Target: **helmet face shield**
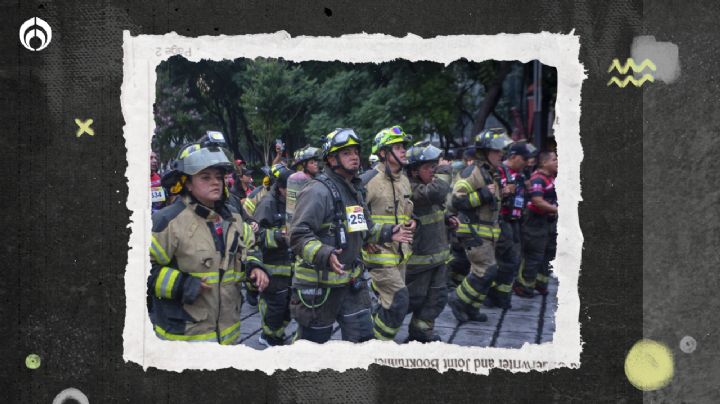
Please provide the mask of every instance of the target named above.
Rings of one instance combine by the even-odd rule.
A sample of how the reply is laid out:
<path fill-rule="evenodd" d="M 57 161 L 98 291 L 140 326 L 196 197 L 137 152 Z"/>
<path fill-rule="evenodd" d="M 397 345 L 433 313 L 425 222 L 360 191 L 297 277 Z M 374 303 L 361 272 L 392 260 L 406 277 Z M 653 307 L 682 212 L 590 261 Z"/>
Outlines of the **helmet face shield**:
<path fill-rule="evenodd" d="M 215 167 L 228 172 L 232 171 L 233 166 L 232 165 L 223 151 L 219 148 L 201 148 L 201 149 L 189 154 L 186 158 L 182 159 L 182 167 L 181 171 L 189 175 L 194 175 L 206 168 L 211 167 Z"/>
<path fill-rule="evenodd" d="M 492 129 L 487 129 L 478 134 L 475 138 L 475 147 L 478 149 L 495 150 L 502 151 L 513 142 L 507 135 L 506 130 L 499 128 L 490 128 Z"/>
<path fill-rule="evenodd" d="M 408 159 L 408 165 L 414 165 L 421 164 L 426 162 L 437 161 L 442 157 L 443 151 L 426 141 L 417 143 L 410 148 L 407 153 Z"/>
<path fill-rule="evenodd" d="M 314 159 L 316 160 L 320 158 L 321 149 L 313 147 L 307 146 L 302 149 L 296 151 L 294 157 L 294 165 L 301 164 Z"/>
<path fill-rule="evenodd" d="M 215 167 L 227 172 L 232 172 L 234 168 L 233 165 L 228 157 L 229 151 L 216 146 L 204 147 L 198 143 L 194 143 L 183 148 L 178 155 L 175 165 L 175 169 L 179 172 L 189 175 L 194 175 L 206 168 L 211 167 Z"/>

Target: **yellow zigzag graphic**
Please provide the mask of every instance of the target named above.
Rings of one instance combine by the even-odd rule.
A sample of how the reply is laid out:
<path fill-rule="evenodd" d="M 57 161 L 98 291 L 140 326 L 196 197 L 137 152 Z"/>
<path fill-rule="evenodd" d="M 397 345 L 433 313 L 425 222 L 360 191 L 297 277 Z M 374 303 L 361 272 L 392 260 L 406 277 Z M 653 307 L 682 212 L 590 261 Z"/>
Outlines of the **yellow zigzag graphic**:
<path fill-rule="evenodd" d="M 633 72 L 642 72 L 648 66 L 652 71 L 656 71 L 656 67 L 652 61 L 648 59 L 644 59 L 640 65 L 636 65 L 632 58 L 628 58 L 624 66 L 620 65 L 619 59 L 615 58 L 612 63 L 608 69 L 608 74 L 615 68 L 621 74 L 626 74 L 629 69 L 632 68 Z"/>
<path fill-rule="evenodd" d="M 622 81 L 616 77 L 612 77 L 607 84 L 608 87 L 614 82 L 618 87 L 623 88 L 627 86 L 630 82 L 637 87 L 642 86 L 644 82 L 648 81 L 650 82 L 654 82 L 653 76 L 649 74 L 645 74 L 643 77 L 636 81 L 632 76 L 628 76 Z"/>

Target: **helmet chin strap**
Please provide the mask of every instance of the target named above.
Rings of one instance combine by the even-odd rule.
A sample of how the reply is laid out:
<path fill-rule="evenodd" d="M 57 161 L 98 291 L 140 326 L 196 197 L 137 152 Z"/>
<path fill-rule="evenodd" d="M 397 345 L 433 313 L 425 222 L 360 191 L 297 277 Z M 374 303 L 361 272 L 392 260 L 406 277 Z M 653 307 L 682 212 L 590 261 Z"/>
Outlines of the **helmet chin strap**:
<path fill-rule="evenodd" d="M 408 164 L 404 163 L 397 157 L 392 148 L 390 148 L 389 151 L 390 153 L 398 164 L 399 164 L 401 169 L 407 165 Z"/>

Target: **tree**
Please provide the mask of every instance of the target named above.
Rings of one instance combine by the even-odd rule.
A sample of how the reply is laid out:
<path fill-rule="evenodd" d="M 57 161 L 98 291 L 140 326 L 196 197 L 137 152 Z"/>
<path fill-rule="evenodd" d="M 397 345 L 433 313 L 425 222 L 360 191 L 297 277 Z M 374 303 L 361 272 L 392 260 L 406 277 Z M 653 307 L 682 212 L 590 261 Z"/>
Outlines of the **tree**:
<path fill-rule="evenodd" d="M 288 66 L 287 62 L 258 59 L 248 65 L 244 77 L 235 76 L 234 81 L 245 90 L 240 98 L 240 104 L 248 120 L 249 127 L 258 139 L 265 163 L 269 165 L 275 139 L 288 136 L 287 132 L 295 120 L 303 118 L 304 114 L 314 95 L 315 81 L 305 77 L 302 68 L 298 66 Z"/>
<path fill-rule="evenodd" d="M 192 98 L 188 97 L 188 86 L 184 84 L 174 85 L 169 85 L 167 72 L 158 76 L 159 84 L 154 109 L 156 127 L 153 139 L 153 149 L 158 153 L 161 160 L 166 161 L 175 157 L 179 147 L 186 143 L 197 139 L 202 127 L 206 125 L 202 115 L 198 110 L 198 105 Z"/>

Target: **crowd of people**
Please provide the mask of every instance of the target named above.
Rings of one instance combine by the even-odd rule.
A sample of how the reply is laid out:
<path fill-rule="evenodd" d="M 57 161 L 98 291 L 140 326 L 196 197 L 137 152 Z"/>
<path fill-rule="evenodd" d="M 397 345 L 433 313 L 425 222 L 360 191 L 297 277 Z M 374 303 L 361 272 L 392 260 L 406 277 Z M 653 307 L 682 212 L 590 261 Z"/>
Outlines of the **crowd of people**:
<path fill-rule="evenodd" d="M 281 144 L 271 167 L 263 169 L 263 185 L 252 187 L 253 173 L 242 160 L 229 159 L 222 133 L 209 132 L 195 143 L 184 145 L 162 173 L 154 152 L 151 156 L 152 233 L 150 251 L 152 269 L 148 281 L 148 309 L 156 334 L 164 340 L 211 341 L 223 344 L 240 344 L 240 307 L 245 302 L 258 308 L 261 319 L 260 343 L 269 347 L 287 344 L 286 328 L 292 319 L 298 324 L 291 341 L 302 339 L 320 343 L 330 340 L 336 322 L 345 341 L 394 340 L 409 314 L 408 341 L 431 342 L 442 340 L 434 329 L 435 320 L 448 305 L 458 322 L 487 321 L 482 305 L 510 310 L 513 295 L 524 298 L 547 294 L 551 262 L 555 257 L 558 205 L 554 186 L 558 165 L 554 151 L 538 151 L 527 141 L 513 142 L 503 129 L 486 129 L 474 137 L 474 145 L 457 162 L 445 159 L 442 150 L 427 141 L 414 143 L 399 125 L 383 129 L 374 137 L 368 169 L 362 169 L 360 137 L 350 128 L 338 128 L 327 135 L 321 147 L 302 147 L 289 162 L 281 157 Z"/>

